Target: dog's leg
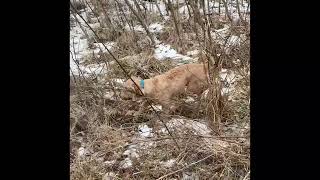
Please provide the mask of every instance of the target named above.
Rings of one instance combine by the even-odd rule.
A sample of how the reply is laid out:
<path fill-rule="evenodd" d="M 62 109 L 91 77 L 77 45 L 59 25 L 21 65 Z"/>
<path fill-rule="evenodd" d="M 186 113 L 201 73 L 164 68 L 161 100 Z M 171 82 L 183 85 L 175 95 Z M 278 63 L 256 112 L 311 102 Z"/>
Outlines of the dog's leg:
<path fill-rule="evenodd" d="M 163 98 L 159 99 L 159 101 L 163 107 L 165 113 L 168 114 L 174 113 L 177 109 L 177 107 L 171 99 L 167 97 L 161 97 Z"/>
<path fill-rule="evenodd" d="M 149 106 L 149 103 L 145 100 L 143 100 L 142 103 L 139 108 L 138 113 L 138 114 L 142 114 Z"/>
<path fill-rule="evenodd" d="M 187 87 L 187 91 L 197 95 L 201 95 L 202 91 L 203 93 L 204 87 L 204 83 L 196 79 L 192 79 L 188 84 Z"/>
<path fill-rule="evenodd" d="M 197 106 L 196 104 L 197 109 L 201 111 L 200 109 L 201 105 L 201 96 L 205 88 L 204 89 L 205 85 L 205 84 L 197 79 L 192 79 L 188 84 L 186 89 L 187 91 L 192 93 L 196 95 L 197 96 L 195 100 L 196 100 L 197 104 Z"/>

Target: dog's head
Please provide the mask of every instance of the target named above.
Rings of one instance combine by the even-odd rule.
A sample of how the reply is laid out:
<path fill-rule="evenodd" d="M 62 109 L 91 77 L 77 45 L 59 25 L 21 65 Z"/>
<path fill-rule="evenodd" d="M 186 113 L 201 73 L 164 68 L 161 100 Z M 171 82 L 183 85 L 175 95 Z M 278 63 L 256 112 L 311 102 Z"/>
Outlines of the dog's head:
<path fill-rule="evenodd" d="M 138 88 L 136 86 L 132 81 L 133 80 L 129 79 L 124 83 L 124 89 L 121 91 L 120 96 L 121 98 L 126 100 L 129 99 L 134 99 L 136 96 L 137 95 L 141 96 L 142 95 Z M 140 85 L 140 80 L 142 80 L 142 79 L 138 77 L 133 76 L 131 77 L 134 81 L 139 87 L 140 88 L 141 88 Z"/>

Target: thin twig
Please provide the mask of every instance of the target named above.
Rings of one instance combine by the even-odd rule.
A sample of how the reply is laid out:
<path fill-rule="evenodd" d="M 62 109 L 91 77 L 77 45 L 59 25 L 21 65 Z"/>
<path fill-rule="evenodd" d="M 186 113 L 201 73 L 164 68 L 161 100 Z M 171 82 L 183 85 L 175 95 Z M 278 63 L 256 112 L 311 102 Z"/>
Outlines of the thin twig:
<path fill-rule="evenodd" d="M 217 139 L 222 138 L 231 138 L 229 139 L 236 138 L 249 138 L 246 136 L 206 136 L 196 135 L 186 134 L 186 136 L 182 137 L 177 137 L 176 135 L 175 139 L 182 139 L 199 138 L 213 138 Z M 145 139 L 139 139 L 136 141 L 144 142 L 157 141 L 161 141 L 169 139 L 172 139 L 172 137 L 165 137 L 163 138 L 159 138 L 149 139 L 143 140 Z"/>
<path fill-rule="evenodd" d="M 248 172 L 243 179 L 244 180 L 250 179 L 247 177 L 249 177 L 250 173 L 250 172 L 249 170 Z"/>

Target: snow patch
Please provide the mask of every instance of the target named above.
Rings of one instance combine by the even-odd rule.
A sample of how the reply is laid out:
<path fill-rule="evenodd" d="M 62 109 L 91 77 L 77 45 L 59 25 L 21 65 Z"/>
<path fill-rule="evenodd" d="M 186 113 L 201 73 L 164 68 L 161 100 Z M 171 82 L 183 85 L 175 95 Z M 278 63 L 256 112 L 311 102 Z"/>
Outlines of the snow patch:
<path fill-rule="evenodd" d="M 125 169 L 132 167 L 132 163 L 133 164 L 131 159 L 127 158 L 124 159 L 124 160 L 120 162 L 120 168 Z"/>
<path fill-rule="evenodd" d="M 192 59 L 193 58 L 184 55 L 178 54 L 176 50 L 172 49 L 170 45 L 159 44 L 158 46 L 157 44 L 154 54 L 155 52 L 154 57 L 159 60 L 163 60 L 169 58 L 174 59 L 172 60 L 185 61 L 191 61 Z"/>
<path fill-rule="evenodd" d="M 206 124 L 193 120 L 184 119 L 180 118 L 173 118 L 167 123 L 167 127 L 172 130 L 173 129 L 177 129 L 175 130 L 184 132 L 185 128 L 186 129 L 192 130 L 194 134 L 199 135 L 209 135 L 211 131 Z M 167 133 L 167 129 L 163 128 L 161 130 L 162 133 Z"/>
<path fill-rule="evenodd" d="M 110 161 L 106 161 L 103 163 L 107 166 L 111 166 L 117 162 L 114 160 Z"/>
<path fill-rule="evenodd" d="M 124 84 L 125 80 L 126 79 L 113 79 L 113 81 L 119 84 Z"/>
<path fill-rule="evenodd" d="M 162 106 L 160 105 L 152 105 L 153 108 L 157 111 L 162 111 Z"/>
<path fill-rule="evenodd" d="M 221 69 L 219 76 L 220 76 L 221 81 L 223 81 L 229 84 L 231 84 L 235 82 L 236 78 L 236 76 L 234 72 L 233 71 L 229 71 L 226 69 Z"/>
<path fill-rule="evenodd" d="M 89 151 L 83 147 L 80 147 L 78 150 L 78 155 L 79 157 L 83 157 L 89 155 Z"/>
<path fill-rule="evenodd" d="M 196 100 L 192 97 L 188 96 L 186 100 L 185 101 L 186 103 L 190 103 L 195 101 Z"/>
<path fill-rule="evenodd" d="M 115 45 L 117 43 L 113 42 L 108 42 L 103 45 L 103 43 L 94 43 L 95 48 L 96 47 L 93 51 L 96 55 L 97 54 L 101 51 L 104 53 L 107 52 L 107 49 L 110 51 Z M 106 45 L 106 49 L 105 47 Z"/>
<path fill-rule="evenodd" d="M 128 148 L 123 154 L 124 155 L 128 156 L 130 158 L 139 158 L 139 154 L 138 156 L 137 151 L 136 145 L 130 145 Z"/>
<path fill-rule="evenodd" d="M 152 132 L 152 128 L 150 128 L 145 124 L 141 125 L 139 125 L 139 128 L 138 126 L 140 136 L 145 137 L 143 138 L 151 137 L 153 136 Z"/>
<path fill-rule="evenodd" d="M 176 160 L 175 159 L 171 159 L 169 160 L 164 162 L 160 162 L 161 165 L 167 168 L 170 168 L 175 164 Z"/>
<path fill-rule="evenodd" d="M 162 24 L 156 23 L 152 23 L 154 24 L 150 24 L 148 28 L 148 30 L 152 33 L 158 33 L 162 32 L 163 26 Z M 145 31 L 145 30 L 141 25 L 137 25 L 133 27 L 134 31 L 139 32 L 140 32 L 144 33 Z M 125 29 L 129 31 L 130 29 L 129 25 L 127 25 L 126 24 Z"/>
<path fill-rule="evenodd" d="M 200 51 L 198 50 L 191 50 L 193 51 L 188 51 L 187 54 L 189 56 L 193 56 L 198 55 Z"/>
<path fill-rule="evenodd" d="M 150 25 L 149 26 L 149 31 L 153 33 L 158 33 L 162 32 L 163 27 L 164 26 L 158 23 L 154 23 Z"/>

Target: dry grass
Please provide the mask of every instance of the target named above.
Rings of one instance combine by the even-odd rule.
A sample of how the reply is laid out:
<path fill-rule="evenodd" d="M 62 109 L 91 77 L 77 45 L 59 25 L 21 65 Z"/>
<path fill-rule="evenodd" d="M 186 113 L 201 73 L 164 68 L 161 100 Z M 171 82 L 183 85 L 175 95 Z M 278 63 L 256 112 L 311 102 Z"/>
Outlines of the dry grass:
<path fill-rule="evenodd" d="M 100 57 L 93 55 L 86 56 L 85 64 L 102 63 L 109 62 L 107 74 L 98 74 L 91 77 L 71 76 L 70 97 L 70 178 L 75 180 L 94 179 L 106 179 L 107 173 L 115 179 L 249 179 L 250 171 L 250 72 L 249 64 L 250 50 L 249 28 L 245 25 L 232 25 L 229 35 L 237 35 L 246 34 L 247 39 L 238 46 L 232 46 L 227 54 L 224 46 L 213 41 L 214 48 L 209 46 L 209 39 L 200 42 L 196 39 L 205 36 L 198 25 L 199 31 L 198 37 L 195 36 L 194 28 L 188 27 L 189 21 L 181 16 L 181 37 L 185 44 L 179 44 L 175 33 L 173 21 L 166 22 L 158 39 L 184 54 L 188 51 L 197 49 L 202 52 L 206 49 L 213 49 L 219 56 L 208 53 L 202 53 L 196 55 L 200 62 L 210 62 L 211 71 L 210 76 L 210 86 L 207 94 L 197 98 L 192 95 L 183 96 L 176 98 L 176 103 L 182 106 L 174 115 L 165 114 L 161 111 L 156 113 L 150 108 L 142 108 L 141 103 L 147 99 L 142 98 L 137 100 L 123 100 L 118 96 L 122 86 L 114 80 L 127 78 L 119 66 L 108 52 L 100 53 Z M 139 32 L 134 32 L 117 28 L 117 33 L 109 27 L 95 29 L 103 42 L 114 41 L 117 46 L 111 50 L 113 54 L 130 74 L 144 78 L 149 78 L 167 71 L 176 66 L 177 62 L 170 59 L 160 61 L 154 58 L 154 48 L 145 33 Z M 235 79 L 230 85 L 219 78 L 219 72 L 223 69 L 227 69 L 235 73 Z M 148 24 L 157 21 L 161 21 L 160 15 L 146 11 Z M 141 126 L 147 126 L 152 129 L 150 136 L 146 137 L 141 136 Z M 219 29 L 229 22 L 224 22 L 214 19 L 216 23 L 210 28 Z M 108 12 L 117 8 L 115 1 L 111 1 L 105 7 Z M 227 86 L 232 87 L 232 91 L 224 95 L 220 91 Z M 160 122 L 158 116 L 165 122 L 173 136 L 165 130 L 164 124 Z M 139 24 L 131 13 L 127 18 L 135 24 Z M 114 20 L 115 27 L 121 27 Z M 99 6 L 98 1 L 94 1 L 95 6 Z M 192 97 L 193 101 L 187 101 Z M 178 142 L 179 148 L 174 142 Z"/>

